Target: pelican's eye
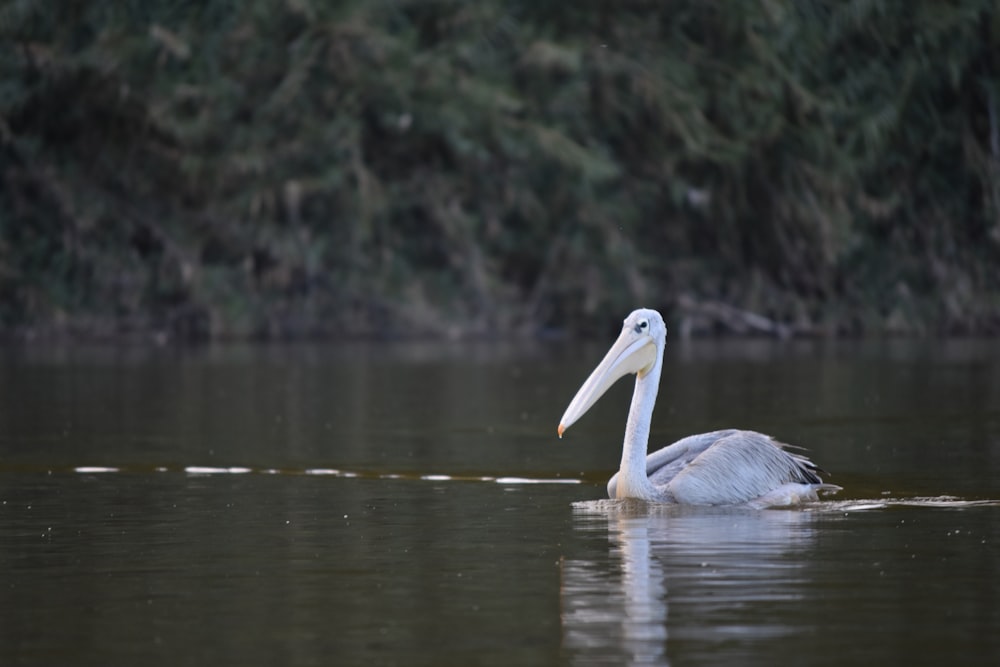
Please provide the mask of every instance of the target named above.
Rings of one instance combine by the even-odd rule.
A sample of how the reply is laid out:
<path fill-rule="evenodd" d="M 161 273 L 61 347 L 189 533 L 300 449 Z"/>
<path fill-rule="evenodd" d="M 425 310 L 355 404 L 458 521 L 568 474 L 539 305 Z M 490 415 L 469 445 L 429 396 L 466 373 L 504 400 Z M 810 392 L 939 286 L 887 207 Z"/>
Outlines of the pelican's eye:
<path fill-rule="evenodd" d="M 648 320 L 644 319 L 640 319 L 635 325 L 634 330 L 637 333 L 642 333 L 648 330 L 649 326 Z"/>

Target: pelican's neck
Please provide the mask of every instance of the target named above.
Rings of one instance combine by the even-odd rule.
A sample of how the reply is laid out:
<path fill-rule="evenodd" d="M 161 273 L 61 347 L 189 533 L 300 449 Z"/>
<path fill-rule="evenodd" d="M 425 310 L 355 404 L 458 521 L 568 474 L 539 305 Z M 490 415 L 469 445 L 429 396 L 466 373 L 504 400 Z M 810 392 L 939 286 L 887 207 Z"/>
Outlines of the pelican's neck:
<path fill-rule="evenodd" d="M 646 471 L 646 460 L 651 418 L 658 390 L 662 361 L 662 349 L 657 352 L 656 360 L 650 371 L 643 375 L 637 375 L 633 396 L 628 416 L 616 494 L 618 498 L 638 498 L 648 500 L 656 500 L 660 495 L 648 478 Z"/>

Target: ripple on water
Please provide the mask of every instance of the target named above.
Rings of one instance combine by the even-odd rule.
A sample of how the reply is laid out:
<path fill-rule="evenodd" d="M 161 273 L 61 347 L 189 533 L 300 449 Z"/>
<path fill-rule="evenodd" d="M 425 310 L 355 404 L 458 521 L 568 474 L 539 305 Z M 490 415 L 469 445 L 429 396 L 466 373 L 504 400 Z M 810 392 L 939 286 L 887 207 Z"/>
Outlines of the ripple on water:
<path fill-rule="evenodd" d="M 488 476 L 454 475 L 435 473 L 413 473 L 352 471 L 333 468 L 307 468 L 303 469 L 253 468 L 245 466 L 203 466 L 189 465 L 179 469 L 189 475 L 255 474 L 328 476 L 343 478 L 352 478 L 441 482 L 484 482 L 508 485 L 582 484 L 582 480 L 573 478 L 541 478 L 513 476 Z M 947 495 L 928 497 L 920 496 L 895 498 L 822 500 L 799 505 L 768 508 L 759 511 L 786 510 L 812 512 L 852 512 L 877 510 L 898 507 L 917 507 L 947 509 L 956 509 L 991 506 L 1000 506 L 1000 499 L 968 499 Z M 573 502 L 572 507 L 575 512 L 585 514 L 648 514 L 675 511 L 679 505 L 649 503 L 635 499 L 605 499 Z M 105 474 L 149 471 L 149 469 L 134 470 L 121 466 L 80 465 L 72 468 L 73 472 L 80 474 Z M 177 471 L 159 464 L 150 470 L 160 473 Z M 759 510 L 748 505 L 727 508 L 741 510 Z"/>
<path fill-rule="evenodd" d="M 766 508 L 757 508 L 750 505 L 720 506 L 705 506 L 700 509 L 758 511 L 847 512 L 887 509 L 897 507 L 915 507 L 957 509 L 990 506 L 1000 506 L 1000 500 L 988 499 L 964 499 L 953 496 L 943 495 L 932 497 L 890 498 L 868 499 L 826 500 L 795 505 Z M 599 499 L 574 502 L 572 506 L 574 511 L 580 514 L 614 514 L 618 515 L 659 514 L 696 508 L 696 506 L 650 503 L 636 499 Z"/>
<path fill-rule="evenodd" d="M 351 478 L 443 482 L 483 482 L 507 485 L 550 484 L 581 484 L 583 480 L 572 478 L 538 478 L 517 476 L 459 475 L 436 473 L 409 473 L 355 470 L 346 470 L 320 467 L 299 469 L 255 468 L 244 466 L 209 466 L 191 465 L 175 468 L 159 465 L 151 468 L 144 467 L 82 465 L 70 468 L 74 472 L 80 474 L 157 472 L 156 473 L 182 472 L 189 475 L 214 475 L 239 474 L 329 476 L 343 478 Z"/>
<path fill-rule="evenodd" d="M 1000 506 L 1000 500 L 986 499 L 968 500 L 953 496 L 942 495 L 934 497 L 889 498 L 827 501 L 812 504 L 805 509 L 824 511 L 861 511 L 899 507 L 916 507 L 956 509 L 987 506 Z"/>

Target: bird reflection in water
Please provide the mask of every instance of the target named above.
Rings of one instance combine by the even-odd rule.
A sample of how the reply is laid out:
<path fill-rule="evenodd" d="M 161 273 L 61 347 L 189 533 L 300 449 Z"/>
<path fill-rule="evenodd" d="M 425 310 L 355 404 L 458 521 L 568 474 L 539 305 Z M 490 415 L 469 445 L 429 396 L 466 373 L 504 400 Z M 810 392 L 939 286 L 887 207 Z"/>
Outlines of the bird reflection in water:
<path fill-rule="evenodd" d="M 813 544 L 813 513 L 804 511 L 690 507 L 655 505 L 633 500 L 609 501 L 578 503 L 574 508 L 574 528 L 584 539 L 577 543 L 590 557 L 565 557 L 561 564 L 561 615 L 563 651 L 572 664 L 665 665 L 680 658 L 672 647 L 682 642 L 685 659 L 701 649 L 716 662 L 721 656 L 739 661 L 758 640 L 795 634 L 796 627 L 780 619 L 794 617 L 794 609 L 804 595 L 806 553 Z M 607 544 L 590 551 L 587 538 L 607 536 Z M 784 604 L 786 613 L 762 613 L 764 605 L 772 611 Z"/>

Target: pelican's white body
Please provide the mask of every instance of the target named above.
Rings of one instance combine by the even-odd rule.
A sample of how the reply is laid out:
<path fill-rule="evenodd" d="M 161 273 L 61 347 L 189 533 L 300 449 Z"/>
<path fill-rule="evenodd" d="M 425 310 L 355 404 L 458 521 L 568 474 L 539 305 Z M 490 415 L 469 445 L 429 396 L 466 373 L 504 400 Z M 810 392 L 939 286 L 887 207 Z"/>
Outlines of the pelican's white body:
<path fill-rule="evenodd" d="M 769 436 L 752 431 L 730 429 L 695 435 L 684 438 L 647 456 L 651 419 L 660 380 L 666 331 L 662 318 L 656 310 L 640 309 L 628 315 L 618 339 L 575 396 L 560 421 L 559 434 L 584 414 L 617 379 L 628 373 L 635 373 L 637 377 L 626 426 L 620 470 L 608 483 L 608 495 L 613 498 L 636 498 L 654 502 L 700 505 L 741 505 L 763 506 L 790 505 L 816 498 L 817 491 L 836 491 L 839 487 L 822 483 L 815 465 L 805 457 L 791 453 Z"/>

